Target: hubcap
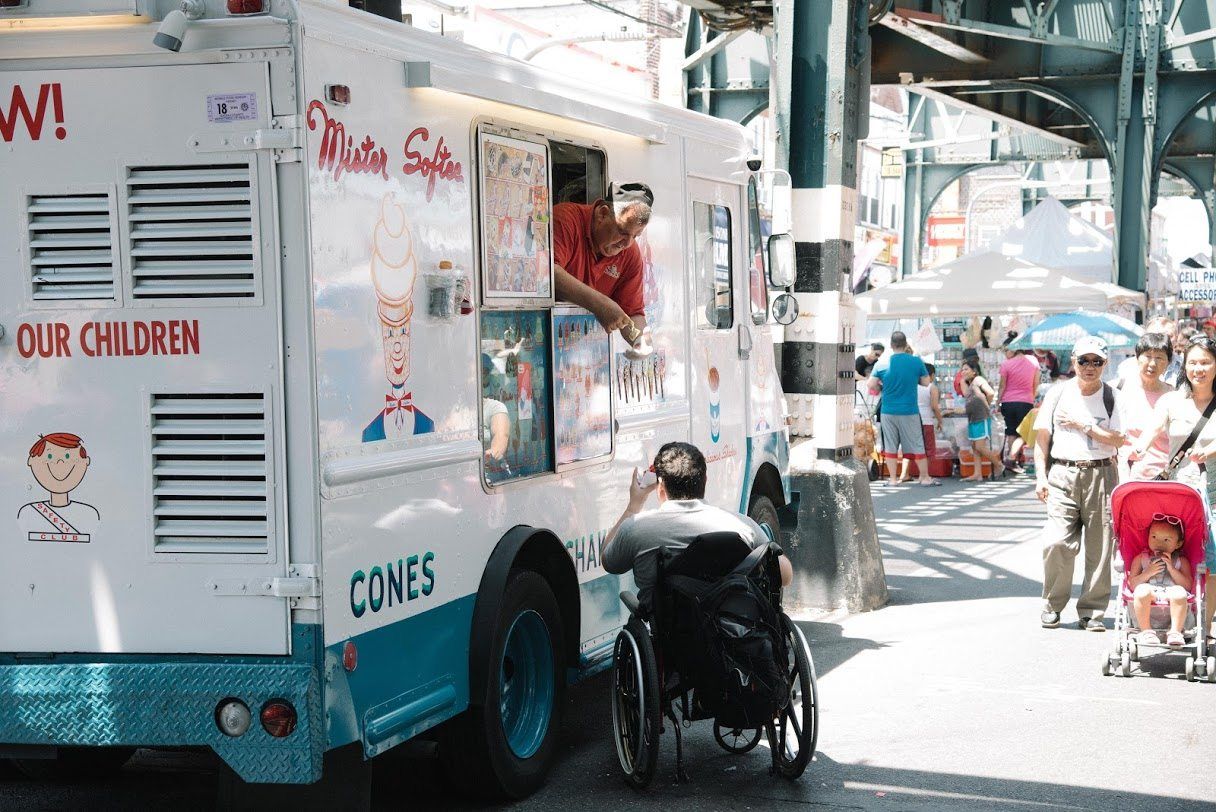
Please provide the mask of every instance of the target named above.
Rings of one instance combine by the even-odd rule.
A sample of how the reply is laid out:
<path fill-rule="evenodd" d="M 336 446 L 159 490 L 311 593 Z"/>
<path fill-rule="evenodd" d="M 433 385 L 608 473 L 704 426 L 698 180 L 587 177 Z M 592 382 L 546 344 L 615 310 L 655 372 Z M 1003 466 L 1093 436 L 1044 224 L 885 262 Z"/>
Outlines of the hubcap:
<path fill-rule="evenodd" d="M 546 737 L 551 717 L 555 691 L 553 657 L 548 628 L 540 614 L 533 610 L 526 610 L 517 616 L 509 629 L 499 670 L 500 682 L 500 715 L 505 737 L 512 751 L 518 758 L 525 759 L 535 754 Z"/>

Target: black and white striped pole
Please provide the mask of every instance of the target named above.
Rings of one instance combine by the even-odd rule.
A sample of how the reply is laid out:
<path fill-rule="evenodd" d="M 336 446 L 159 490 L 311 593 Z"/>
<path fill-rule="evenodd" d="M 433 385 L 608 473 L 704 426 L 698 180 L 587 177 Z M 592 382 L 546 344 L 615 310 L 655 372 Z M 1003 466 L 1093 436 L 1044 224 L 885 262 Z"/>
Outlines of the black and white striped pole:
<path fill-rule="evenodd" d="M 782 381 L 790 417 L 792 487 L 800 493 L 799 533 L 790 557 L 797 574 L 790 596 L 796 604 L 859 611 L 883 605 L 887 597 L 867 475 L 863 466 L 852 462 L 854 383 L 854 312 L 851 278 L 857 178 L 857 142 L 869 113 L 868 3 L 851 0 L 799 0 L 793 3 L 792 62 L 790 73 L 789 168 L 792 184 L 792 235 L 795 241 L 797 277 L 794 288 L 801 316 L 786 328 L 782 359 Z"/>

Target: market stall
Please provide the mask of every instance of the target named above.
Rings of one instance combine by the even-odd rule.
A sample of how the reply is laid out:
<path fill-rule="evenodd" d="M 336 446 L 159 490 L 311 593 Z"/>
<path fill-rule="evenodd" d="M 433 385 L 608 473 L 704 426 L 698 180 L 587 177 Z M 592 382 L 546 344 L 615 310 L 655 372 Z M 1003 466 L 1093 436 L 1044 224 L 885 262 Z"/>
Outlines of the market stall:
<path fill-rule="evenodd" d="M 1122 304 L 1144 308 L 1145 295 L 1108 283 L 1087 283 L 1042 265 L 995 251 L 980 251 L 908 277 L 896 283 L 855 296 L 862 321 L 873 323 L 917 318 L 918 330 L 902 327 L 915 351 L 936 365 L 936 379 L 944 407 L 951 412 L 937 440 L 940 449 L 956 456 L 959 450 L 968 448 L 962 398 L 954 390 L 954 380 L 966 348 L 977 350 L 984 376 L 997 386 L 999 365 L 1005 358 L 1000 346 L 1008 332 L 1020 332 L 1046 315 L 1084 308 L 1102 313 Z M 1003 428 L 998 421 L 998 441 Z"/>

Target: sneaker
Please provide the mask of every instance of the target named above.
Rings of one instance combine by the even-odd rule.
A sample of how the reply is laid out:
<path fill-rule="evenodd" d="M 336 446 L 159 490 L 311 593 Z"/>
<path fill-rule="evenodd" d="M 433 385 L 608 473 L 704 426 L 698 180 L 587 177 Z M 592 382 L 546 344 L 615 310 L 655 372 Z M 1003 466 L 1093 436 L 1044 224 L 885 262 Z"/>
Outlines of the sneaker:
<path fill-rule="evenodd" d="M 1107 630 L 1103 620 L 1100 618 L 1086 618 L 1082 617 L 1079 622 L 1079 626 L 1084 630 L 1092 632 L 1104 632 Z"/>
<path fill-rule="evenodd" d="M 1060 624 L 1060 613 L 1052 611 L 1045 611 L 1041 613 L 1040 620 L 1043 628 L 1057 628 Z"/>

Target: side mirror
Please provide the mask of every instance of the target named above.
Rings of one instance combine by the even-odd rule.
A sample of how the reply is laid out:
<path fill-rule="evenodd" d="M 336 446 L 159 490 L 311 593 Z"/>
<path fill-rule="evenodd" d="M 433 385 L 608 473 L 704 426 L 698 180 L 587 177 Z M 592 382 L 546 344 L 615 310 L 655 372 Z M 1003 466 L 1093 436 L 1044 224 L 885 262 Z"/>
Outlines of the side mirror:
<path fill-rule="evenodd" d="M 772 288 L 786 288 L 793 285 L 796 277 L 795 262 L 795 244 L 793 238 L 788 234 L 775 234 L 770 237 L 768 243 L 769 271 L 769 283 Z"/>
<path fill-rule="evenodd" d="M 799 307 L 797 299 L 791 293 L 783 293 L 774 298 L 771 307 L 774 320 L 779 324 L 784 325 L 788 325 L 794 322 L 797 318 L 799 314 Z"/>

